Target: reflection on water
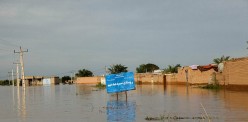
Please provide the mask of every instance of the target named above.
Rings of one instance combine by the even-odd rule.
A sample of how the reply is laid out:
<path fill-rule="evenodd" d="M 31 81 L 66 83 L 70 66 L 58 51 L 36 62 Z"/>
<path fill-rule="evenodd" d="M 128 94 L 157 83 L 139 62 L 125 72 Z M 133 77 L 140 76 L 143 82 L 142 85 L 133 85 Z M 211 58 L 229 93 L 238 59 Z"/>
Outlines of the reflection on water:
<path fill-rule="evenodd" d="M 14 104 L 12 105 L 15 106 L 16 105 L 16 111 L 17 109 L 17 115 L 21 118 L 23 119 L 21 120 L 25 120 L 26 116 L 26 92 L 25 88 L 16 87 L 16 90 L 13 86 L 13 98 L 15 99 L 12 99 L 16 101 L 13 102 Z M 15 91 L 16 93 L 16 99 L 14 98 L 15 96 Z M 21 89 L 21 93 L 20 95 L 20 91 Z M 17 106 L 16 103 L 15 105 L 16 102 L 17 104 Z"/>
<path fill-rule="evenodd" d="M 0 86 L 0 122 L 11 122 L 15 121 L 22 122 L 30 122 L 34 121 L 39 122 L 52 122 L 57 121 L 64 122 L 68 121 L 79 122 L 85 121 L 89 122 L 102 121 L 132 121 L 143 122 L 147 116 L 159 116 L 164 114 L 168 114 L 186 117 L 192 117 L 205 115 L 205 113 L 200 104 L 204 106 L 208 115 L 217 117 L 211 121 L 248 121 L 248 92 L 244 92 L 223 90 L 216 91 L 182 86 L 172 85 L 162 86 L 164 85 L 138 85 L 136 89 L 128 92 L 128 99 L 126 103 L 125 98 L 125 94 L 119 93 L 119 101 L 115 101 L 116 97 L 115 94 L 107 94 L 105 89 L 101 90 L 89 85 L 58 85 L 56 86 L 35 86 L 23 88 L 21 87 Z M 193 121 L 191 120 L 179 120 L 182 121 Z"/>
<path fill-rule="evenodd" d="M 22 104 L 20 112 L 21 112 L 21 116 L 25 121 L 26 115 L 26 91 L 25 87 L 23 87 L 22 92 Z"/>
<path fill-rule="evenodd" d="M 113 122 L 117 121 L 122 122 L 131 122 L 135 121 L 136 115 L 136 104 L 135 102 L 125 101 L 108 101 L 107 106 L 107 118 L 108 122 Z"/>

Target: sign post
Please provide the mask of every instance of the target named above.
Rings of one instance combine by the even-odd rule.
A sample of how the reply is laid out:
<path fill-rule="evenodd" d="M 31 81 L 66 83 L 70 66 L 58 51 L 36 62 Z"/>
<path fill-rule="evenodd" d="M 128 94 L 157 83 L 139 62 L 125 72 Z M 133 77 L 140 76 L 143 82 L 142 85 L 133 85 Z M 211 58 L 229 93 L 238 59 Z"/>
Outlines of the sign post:
<path fill-rule="evenodd" d="M 135 88 L 134 73 L 132 72 L 125 72 L 127 73 L 112 74 L 108 75 L 104 78 L 106 78 L 106 85 L 107 93 L 116 93 L 117 95 L 117 101 L 118 99 L 118 92 L 125 92 L 126 96 L 126 101 L 127 99 L 127 91 L 132 90 L 136 89 Z"/>

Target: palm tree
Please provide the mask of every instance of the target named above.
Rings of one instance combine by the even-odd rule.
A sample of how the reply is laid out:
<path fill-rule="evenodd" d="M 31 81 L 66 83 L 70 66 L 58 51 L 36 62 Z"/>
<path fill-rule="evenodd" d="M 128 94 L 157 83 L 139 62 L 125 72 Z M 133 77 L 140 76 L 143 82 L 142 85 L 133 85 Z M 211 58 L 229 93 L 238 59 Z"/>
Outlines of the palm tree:
<path fill-rule="evenodd" d="M 77 74 L 76 72 L 76 76 L 79 77 L 92 77 L 93 75 L 93 73 L 89 70 L 85 69 L 81 69 L 83 70 L 79 70 Z"/>
<path fill-rule="evenodd" d="M 230 56 L 226 56 L 225 58 L 224 54 L 221 58 L 217 58 L 213 59 L 213 62 L 216 64 L 222 63 L 222 62 L 230 60 Z"/>
<path fill-rule="evenodd" d="M 120 64 L 115 64 L 117 65 L 113 65 L 109 68 L 108 69 L 111 74 L 117 74 L 123 72 L 127 72 L 128 71 L 127 68 L 129 68 L 125 66 Z"/>
<path fill-rule="evenodd" d="M 153 71 L 159 69 L 159 67 L 157 65 L 150 63 L 146 64 L 142 64 L 138 67 L 136 68 L 136 72 L 139 73 L 153 72 L 155 72 Z"/>
<path fill-rule="evenodd" d="M 179 64 L 176 65 L 175 66 L 173 65 L 168 65 L 168 68 L 165 68 L 164 72 L 167 73 L 178 73 L 178 68 L 182 66 Z"/>

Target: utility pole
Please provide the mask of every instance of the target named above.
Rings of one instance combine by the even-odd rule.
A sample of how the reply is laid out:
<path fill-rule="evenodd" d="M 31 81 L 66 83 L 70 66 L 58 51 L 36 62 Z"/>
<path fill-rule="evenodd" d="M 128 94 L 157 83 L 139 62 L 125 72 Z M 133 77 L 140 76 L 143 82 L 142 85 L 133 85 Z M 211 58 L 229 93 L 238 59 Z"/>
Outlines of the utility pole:
<path fill-rule="evenodd" d="M 107 75 L 108 69 L 106 65 L 105 68 L 105 77 Z"/>
<path fill-rule="evenodd" d="M 71 83 L 75 82 L 73 80 L 73 72 L 71 72 Z"/>
<path fill-rule="evenodd" d="M 10 73 L 12 72 L 8 72 L 8 76 L 9 86 L 10 84 L 10 75 L 11 77 Z"/>
<path fill-rule="evenodd" d="M 12 85 L 14 88 L 14 73 L 12 68 Z"/>
<path fill-rule="evenodd" d="M 19 53 L 20 54 L 20 58 L 21 70 L 21 77 L 22 81 L 22 85 L 25 89 L 25 84 L 26 86 L 25 82 L 25 78 L 24 67 L 23 54 L 25 52 L 29 52 L 27 51 L 29 50 L 23 51 L 21 47 L 20 48 L 20 52 L 16 52 L 14 49 L 14 53 Z"/>
<path fill-rule="evenodd" d="M 73 79 L 73 83 L 76 83 L 76 81 L 75 70 L 73 73 L 74 78 Z"/>
<path fill-rule="evenodd" d="M 12 64 L 16 64 L 16 75 L 17 83 L 17 87 L 19 87 L 20 81 L 19 75 L 20 77 L 19 72 L 19 64 L 21 63 L 14 63 Z"/>

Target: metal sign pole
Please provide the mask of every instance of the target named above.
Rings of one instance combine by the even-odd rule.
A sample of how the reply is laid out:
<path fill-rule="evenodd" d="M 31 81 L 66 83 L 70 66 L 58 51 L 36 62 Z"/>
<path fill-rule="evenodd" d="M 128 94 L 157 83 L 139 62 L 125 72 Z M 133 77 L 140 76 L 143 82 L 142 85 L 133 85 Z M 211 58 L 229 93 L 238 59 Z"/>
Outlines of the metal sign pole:
<path fill-rule="evenodd" d="M 126 99 L 127 102 L 127 91 L 125 91 Z"/>

